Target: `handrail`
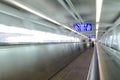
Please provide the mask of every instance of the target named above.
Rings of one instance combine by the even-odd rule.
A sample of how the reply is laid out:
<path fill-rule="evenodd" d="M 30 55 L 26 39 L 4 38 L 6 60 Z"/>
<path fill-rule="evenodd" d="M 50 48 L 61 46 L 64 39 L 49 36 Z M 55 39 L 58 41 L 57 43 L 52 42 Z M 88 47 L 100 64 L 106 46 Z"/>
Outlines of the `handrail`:
<path fill-rule="evenodd" d="M 98 59 L 96 47 L 95 45 L 93 54 L 92 58 L 89 69 L 88 73 L 87 80 L 101 80 L 99 78 L 99 74 L 98 63 Z"/>

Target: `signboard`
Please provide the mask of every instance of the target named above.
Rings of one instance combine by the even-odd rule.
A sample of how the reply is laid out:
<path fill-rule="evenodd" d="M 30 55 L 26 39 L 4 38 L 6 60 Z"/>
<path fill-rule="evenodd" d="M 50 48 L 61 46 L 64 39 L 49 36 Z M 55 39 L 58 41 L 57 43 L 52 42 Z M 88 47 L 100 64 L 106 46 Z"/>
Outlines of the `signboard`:
<path fill-rule="evenodd" d="M 76 30 L 78 32 L 91 31 L 92 31 L 92 24 L 90 23 L 80 24 L 82 23 L 77 23 L 73 25 L 74 30 Z"/>
<path fill-rule="evenodd" d="M 94 34 L 90 34 L 86 36 L 89 38 L 95 38 L 95 35 Z"/>

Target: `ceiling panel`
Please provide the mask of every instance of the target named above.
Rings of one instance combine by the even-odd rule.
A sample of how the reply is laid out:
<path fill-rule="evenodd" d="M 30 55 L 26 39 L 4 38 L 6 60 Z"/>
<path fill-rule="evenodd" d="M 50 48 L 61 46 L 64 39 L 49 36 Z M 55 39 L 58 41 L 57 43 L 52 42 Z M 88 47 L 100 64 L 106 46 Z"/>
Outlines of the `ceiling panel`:
<path fill-rule="evenodd" d="M 95 34 L 95 25 L 94 27 L 95 22 L 95 2 L 96 4 L 95 0 L 13 0 L 16 1 L 32 9 L 49 17 L 54 20 L 55 20 L 64 25 L 66 25 L 70 27 L 71 29 L 74 23 L 76 23 L 81 22 L 81 18 L 84 22 L 84 23 L 88 22 L 92 23 L 94 28 L 93 27 L 93 31 L 91 32 L 80 32 L 85 35 L 88 34 Z M 62 5 L 60 2 L 62 1 L 65 5 Z M 10 0 L 6 0 L 4 1 L 8 1 Z M 41 19 L 42 18 L 38 19 L 41 20 Z M 58 30 L 60 30 L 59 27 Z M 68 8 L 65 8 L 66 7 Z"/>
<path fill-rule="evenodd" d="M 119 9 L 120 5 L 120 0 L 103 0 L 103 4 L 102 9 L 100 22 L 100 26 L 99 30 L 104 30 L 106 33 L 109 28 L 110 30 L 110 27 L 112 27 L 116 20 L 119 18 L 120 14 L 120 7 Z M 101 37 L 103 35 L 98 35 L 98 37 Z M 102 33 L 97 33 L 100 34 Z"/>

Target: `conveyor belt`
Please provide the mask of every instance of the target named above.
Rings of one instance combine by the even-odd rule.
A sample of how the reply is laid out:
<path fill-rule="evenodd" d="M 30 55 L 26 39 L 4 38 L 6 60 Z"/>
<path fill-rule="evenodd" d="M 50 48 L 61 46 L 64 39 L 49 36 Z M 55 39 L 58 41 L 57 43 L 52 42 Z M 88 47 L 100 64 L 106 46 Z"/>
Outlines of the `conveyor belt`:
<path fill-rule="evenodd" d="M 87 75 L 89 67 L 93 52 L 93 48 L 89 48 L 91 49 L 88 49 L 83 53 L 76 59 L 66 67 L 62 70 L 59 72 L 54 76 L 50 79 L 48 80 L 86 80 L 87 79 Z"/>

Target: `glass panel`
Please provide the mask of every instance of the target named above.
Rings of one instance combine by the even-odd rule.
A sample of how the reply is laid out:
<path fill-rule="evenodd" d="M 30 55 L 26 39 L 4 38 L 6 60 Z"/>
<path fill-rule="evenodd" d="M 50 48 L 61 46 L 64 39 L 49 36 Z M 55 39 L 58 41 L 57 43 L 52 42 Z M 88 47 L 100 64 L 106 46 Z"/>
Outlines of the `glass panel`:
<path fill-rule="evenodd" d="M 119 31 L 117 27 L 113 30 L 113 39 L 112 44 L 112 48 L 118 50 L 118 41 L 117 36 Z"/>
<path fill-rule="evenodd" d="M 118 45 L 117 43 L 118 47 L 118 50 L 120 50 L 120 26 L 119 24 L 116 28 L 117 41 Z"/>
<path fill-rule="evenodd" d="M 108 46 L 108 34 L 106 34 L 105 37 L 105 45 Z"/>
<path fill-rule="evenodd" d="M 105 46 L 105 41 L 106 39 L 104 35 L 104 39 L 103 42 Z"/>
<path fill-rule="evenodd" d="M 16 44 L 23 44 L 38 43 L 45 43 L 56 42 L 54 43 L 59 42 L 79 42 L 80 40 L 80 39 L 76 37 L 63 35 L 46 32 L 33 30 L 26 29 L 24 28 L 20 28 L 13 26 L 9 26 L 1 24 L 0 25 L 0 45 Z"/>
<path fill-rule="evenodd" d="M 113 31 L 110 31 L 108 34 L 108 45 L 110 48 L 113 40 Z"/>

